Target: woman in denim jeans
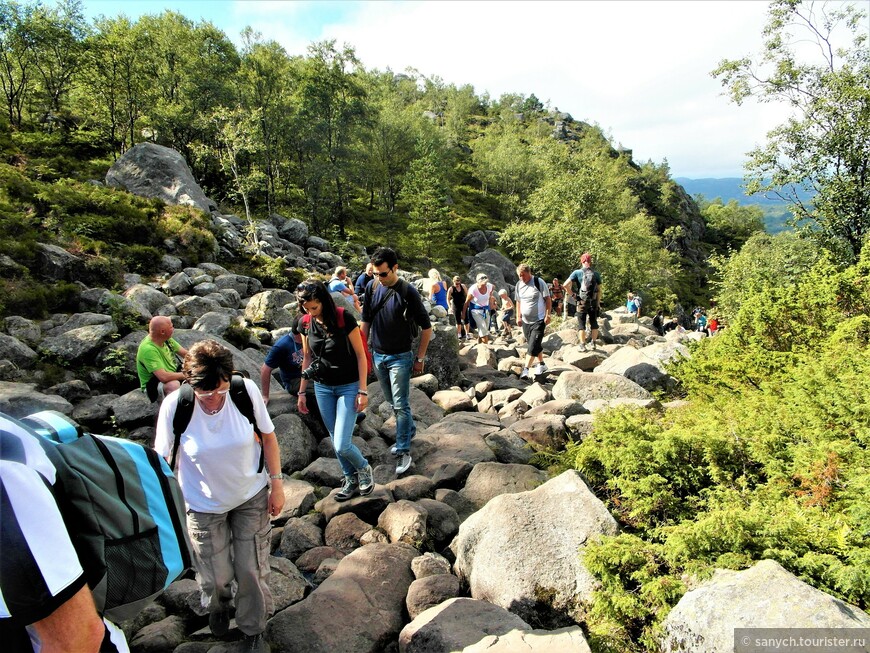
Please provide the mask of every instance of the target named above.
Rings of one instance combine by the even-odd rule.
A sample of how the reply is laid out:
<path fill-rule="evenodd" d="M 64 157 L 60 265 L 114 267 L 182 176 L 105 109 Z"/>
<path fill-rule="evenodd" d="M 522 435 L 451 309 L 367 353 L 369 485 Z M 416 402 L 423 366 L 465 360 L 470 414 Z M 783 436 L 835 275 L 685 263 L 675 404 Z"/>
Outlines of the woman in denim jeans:
<path fill-rule="evenodd" d="M 368 496 L 374 489 L 372 469 L 352 440 L 352 436 L 357 414 L 366 408 L 368 399 L 367 386 L 368 364 L 359 328 L 355 319 L 350 313 L 337 307 L 323 282 L 311 280 L 297 286 L 296 297 L 308 315 L 300 322 L 303 344 L 303 370 L 297 403 L 300 414 L 308 414 L 308 408 L 305 393 L 308 383 L 313 381 L 316 397 L 322 420 L 328 431 L 345 478 L 343 486 L 334 497 L 338 502 L 347 500 L 358 494 Z"/>

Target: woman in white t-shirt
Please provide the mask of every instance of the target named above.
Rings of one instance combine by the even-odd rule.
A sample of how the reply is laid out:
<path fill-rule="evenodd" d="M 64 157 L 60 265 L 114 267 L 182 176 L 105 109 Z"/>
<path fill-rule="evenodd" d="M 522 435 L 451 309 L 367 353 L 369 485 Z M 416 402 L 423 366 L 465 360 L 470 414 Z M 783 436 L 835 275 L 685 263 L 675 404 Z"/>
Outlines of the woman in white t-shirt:
<path fill-rule="evenodd" d="M 494 286 L 488 282 L 488 276 L 481 273 L 476 276 L 476 284 L 470 287 L 465 303 L 465 310 L 469 311 L 478 333 L 478 343 L 488 343 L 492 311 L 498 306 L 493 294 Z"/>
<path fill-rule="evenodd" d="M 279 449 L 273 426 L 258 388 L 249 378 L 244 380 L 244 388 L 250 398 L 259 437 L 255 433 L 252 425 L 233 402 L 230 393 L 233 365 L 232 353 L 214 340 L 196 342 L 185 358 L 183 369 L 186 381 L 193 388 L 194 404 L 189 423 L 179 437 L 177 474 L 187 507 L 187 525 L 193 549 L 193 559 L 202 595 L 202 604 L 209 610 L 209 624 L 213 633 L 219 637 L 228 632 L 231 608 L 234 602 L 237 627 L 246 637 L 246 650 L 266 650 L 262 637 L 268 616 L 274 611 L 273 599 L 268 585 L 271 530 L 269 515 L 276 516 L 282 511 L 284 500 Z M 174 439 L 173 422 L 181 394 L 180 390 L 170 394 L 163 402 L 158 418 L 155 450 L 168 460 L 172 455 Z M 265 459 L 265 467 L 260 467 L 261 449 Z"/>

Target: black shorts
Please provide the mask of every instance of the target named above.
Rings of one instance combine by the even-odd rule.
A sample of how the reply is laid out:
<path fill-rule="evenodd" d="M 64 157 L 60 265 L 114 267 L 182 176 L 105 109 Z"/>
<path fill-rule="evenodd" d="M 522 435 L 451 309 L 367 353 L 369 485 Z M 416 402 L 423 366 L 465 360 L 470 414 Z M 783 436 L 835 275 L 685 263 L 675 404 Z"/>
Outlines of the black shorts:
<path fill-rule="evenodd" d="M 543 351 L 542 342 L 546 324 L 541 320 L 530 324 L 523 322 L 522 327 L 524 335 L 528 343 L 528 355 L 536 356 Z"/>
<path fill-rule="evenodd" d="M 591 302 L 582 302 L 579 306 L 579 330 L 585 330 L 586 319 L 587 315 L 589 319 L 589 325 L 591 329 L 596 330 L 599 328 L 598 317 L 599 312 L 598 307 Z"/>
<path fill-rule="evenodd" d="M 453 310 L 453 314 L 457 325 L 464 324 L 469 324 L 470 312 L 471 311 L 467 312 L 464 321 L 462 316 L 463 308 L 457 308 L 454 306 Z"/>

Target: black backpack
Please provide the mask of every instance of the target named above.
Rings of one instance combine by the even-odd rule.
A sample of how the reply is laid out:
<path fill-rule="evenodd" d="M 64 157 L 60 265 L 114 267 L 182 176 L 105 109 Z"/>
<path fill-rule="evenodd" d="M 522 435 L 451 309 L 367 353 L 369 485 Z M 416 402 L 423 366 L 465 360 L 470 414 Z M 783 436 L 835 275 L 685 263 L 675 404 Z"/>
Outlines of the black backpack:
<path fill-rule="evenodd" d="M 193 412 L 195 397 L 193 387 L 184 382 L 179 389 L 179 398 L 173 422 L 174 441 L 169 466 L 174 470 L 181 436 L 191 420 Z M 231 378 L 229 396 L 231 400 L 252 425 L 258 439 L 261 435 L 256 423 L 252 401 L 246 390 L 245 383 L 246 374 L 244 372 L 234 371 Z M 264 453 L 261 446 L 258 473 L 264 470 Z"/>
<path fill-rule="evenodd" d="M 582 271 L 580 287 L 577 294 L 580 301 L 585 301 L 596 296 L 598 283 L 593 269 L 591 268 L 586 268 Z"/>
<path fill-rule="evenodd" d="M 420 328 L 410 310 L 407 299 L 410 284 L 400 277 L 396 284 L 388 290 L 383 299 L 373 308 L 369 314 L 369 319 L 373 323 L 376 315 L 383 307 L 389 299 L 392 293 L 398 295 L 403 305 L 403 316 L 407 324 L 410 337 L 412 341 L 420 334 Z M 374 290 L 366 293 L 366 301 L 370 306 L 371 298 L 375 295 Z"/>

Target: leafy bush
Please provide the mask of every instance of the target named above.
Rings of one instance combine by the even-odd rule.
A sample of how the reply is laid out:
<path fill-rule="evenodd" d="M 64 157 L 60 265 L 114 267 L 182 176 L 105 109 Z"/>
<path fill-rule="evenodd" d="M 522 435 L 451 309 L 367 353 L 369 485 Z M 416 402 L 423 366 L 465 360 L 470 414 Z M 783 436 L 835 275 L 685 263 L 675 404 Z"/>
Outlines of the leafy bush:
<path fill-rule="evenodd" d="M 26 277 L 18 279 L 0 279 L 0 315 L 17 315 L 33 319 L 43 319 L 50 313 L 76 310 L 80 289 L 77 285 L 64 282 L 48 284 Z"/>
<path fill-rule="evenodd" d="M 570 444 L 557 462 L 580 470 L 620 523 L 623 533 L 589 544 L 584 554 L 585 563 L 602 583 L 587 610 L 587 625 L 593 649 L 619 651 L 657 650 L 656 638 L 663 618 L 686 590 L 686 580 L 707 578 L 714 568 L 743 569 L 762 559 L 773 559 L 811 585 L 865 609 L 870 603 L 870 547 L 866 541 L 870 520 L 866 493 L 870 477 L 870 360 L 865 354 L 870 338 L 870 246 L 856 265 L 838 272 L 824 257 L 792 283 L 789 278 L 745 293 L 741 308 L 727 330 L 698 344 L 690 359 L 679 361 L 671 370 L 682 383 L 689 405 L 661 413 L 628 409 L 614 410 L 597 417 L 594 431 L 582 443 Z"/>

